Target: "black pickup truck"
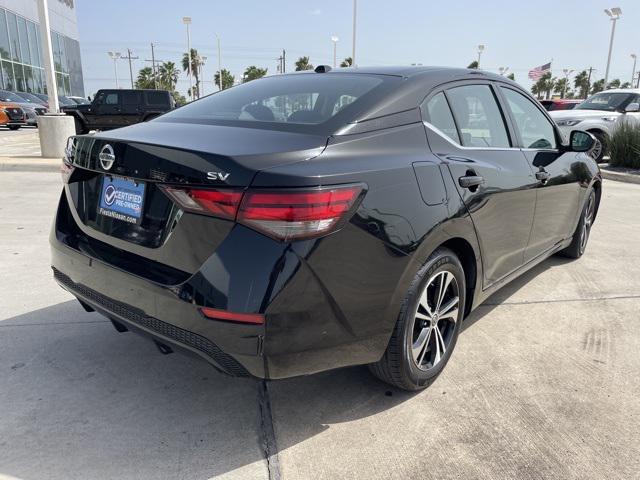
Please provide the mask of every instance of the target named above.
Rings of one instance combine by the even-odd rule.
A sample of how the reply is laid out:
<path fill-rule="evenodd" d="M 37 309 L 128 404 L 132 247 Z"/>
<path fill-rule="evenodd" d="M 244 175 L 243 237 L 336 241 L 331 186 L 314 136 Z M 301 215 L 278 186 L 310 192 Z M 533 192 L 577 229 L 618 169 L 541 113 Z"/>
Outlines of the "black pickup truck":
<path fill-rule="evenodd" d="M 126 126 L 141 122 L 148 121 L 176 107 L 170 92 L 164 90 L 104 89 L 98 91 L 91 103 L 71 106 L 63 106 L 62 111 L 68 115 L 72 115 L 75 120 L 75 126 L 77 134 L 84 134 L 92 130 L 108 130 Z"/>

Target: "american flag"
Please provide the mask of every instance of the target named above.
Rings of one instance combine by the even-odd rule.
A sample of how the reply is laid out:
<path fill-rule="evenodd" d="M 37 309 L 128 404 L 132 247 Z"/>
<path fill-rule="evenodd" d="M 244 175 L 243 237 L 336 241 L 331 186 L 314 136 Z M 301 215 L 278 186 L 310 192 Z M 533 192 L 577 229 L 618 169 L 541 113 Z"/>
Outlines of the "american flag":
<path fill-rule="evenodd" d="M 550 72 L 551 68 L 551 62 L 548 63 L 543 65 L 535 68 L 529 71 L 528 76 L 530 80 L 536 81 L 540 79 L 545 73 Z"/>

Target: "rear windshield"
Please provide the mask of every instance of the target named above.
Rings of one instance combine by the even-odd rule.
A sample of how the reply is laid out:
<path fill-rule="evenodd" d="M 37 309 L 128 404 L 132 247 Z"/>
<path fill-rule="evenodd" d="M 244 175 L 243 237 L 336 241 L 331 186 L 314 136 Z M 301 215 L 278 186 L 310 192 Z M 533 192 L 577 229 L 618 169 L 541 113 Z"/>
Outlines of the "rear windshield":
<path fill-rule="evenodd" d="M 0 90 L 0 101 L 6 102 L 23 103 L 27 103 L 25 99 L 22 98 L 16 94 L 15 93 L 3 90 Z"/>
<path fill-rule="evenodd" d="M 267 77 L 245 83 L 209 96 L 184 106 L 163 116 L 159 121 L 185 121 L 197 123 L 231 124 L 291 130 L 304 130 L 326 124 L 340 118 L 348 123 L 348 119 L 366 102 L 365 98 L 374 96 L 383 83 L 393 82 L 396 78 L 361 74 L 325 74 L 310 73 Z"/>

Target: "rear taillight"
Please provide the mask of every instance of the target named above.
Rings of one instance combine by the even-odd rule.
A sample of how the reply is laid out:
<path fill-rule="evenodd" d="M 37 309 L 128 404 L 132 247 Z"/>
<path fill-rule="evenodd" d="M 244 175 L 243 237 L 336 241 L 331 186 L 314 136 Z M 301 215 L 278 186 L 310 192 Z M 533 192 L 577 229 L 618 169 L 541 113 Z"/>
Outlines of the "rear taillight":
<path fill-rule="evenodd" d="M 266 191 L 252 191 L 245 193 L 237 217 L 239 223 L 246 225 L 274 238 L 285 241 L 315 237 L 326 234 L 336 229 L 344 221 L 348 220 L 350 214 L 363 189 L 362 186 L 348 186 L 346 187 L 335 187 L 301 191 L 280 191 L 276 190 Z"/>
<path fill-rule="evenodd" d="M 162 190 L 185 210 L 197 213 L 208 214 L 227 219 L 234 220 L 243 194 L 241 191 L 226 190 L 196 189 L 187 189 L 162 186 Z"/>
<path fill-rule="evenodd" d="M 236 221 L 278 240 L 287 241 L 309 238 L 325 235 L 337 229 L 350 218 L 364 190 L 360 184 L 348 186 L 324 187 L 309 189 L 282 189 L 243 191 L 215 189 L 197 189 L 178 187 L 161 186 L 162 190 L 173 200 L 185 210 L 205 214 Z"/>

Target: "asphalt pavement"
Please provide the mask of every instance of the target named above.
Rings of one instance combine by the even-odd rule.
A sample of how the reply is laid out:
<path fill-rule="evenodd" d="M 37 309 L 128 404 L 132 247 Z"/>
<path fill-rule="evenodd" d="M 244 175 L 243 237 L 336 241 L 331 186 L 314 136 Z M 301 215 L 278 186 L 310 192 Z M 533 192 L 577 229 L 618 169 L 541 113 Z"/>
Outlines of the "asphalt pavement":
<path fill-rule="evenodd" d="M 262 479 L 414 478 L 427 479 L 640 479 L 640 230 L 640 186 L 605 180 L 600 212 L 585 256 L 578 262 L 552 257 L 493 296 L 468 319 L 449 364 L 436 382 L 425 391 L 412 394 L 395 390 L 373 378 L 363 366 L 270 383 L 225 377 L 200 360 L 176 354 L 162 356 L 150 341 L 130 333 L 120 334 L 100 315 L 85 312 L 77 302 L 53 282 L 49 264 L 48 233 L 61 189 L 59 174 L 15 169 L 0 174 L 0 479 Z"/>

